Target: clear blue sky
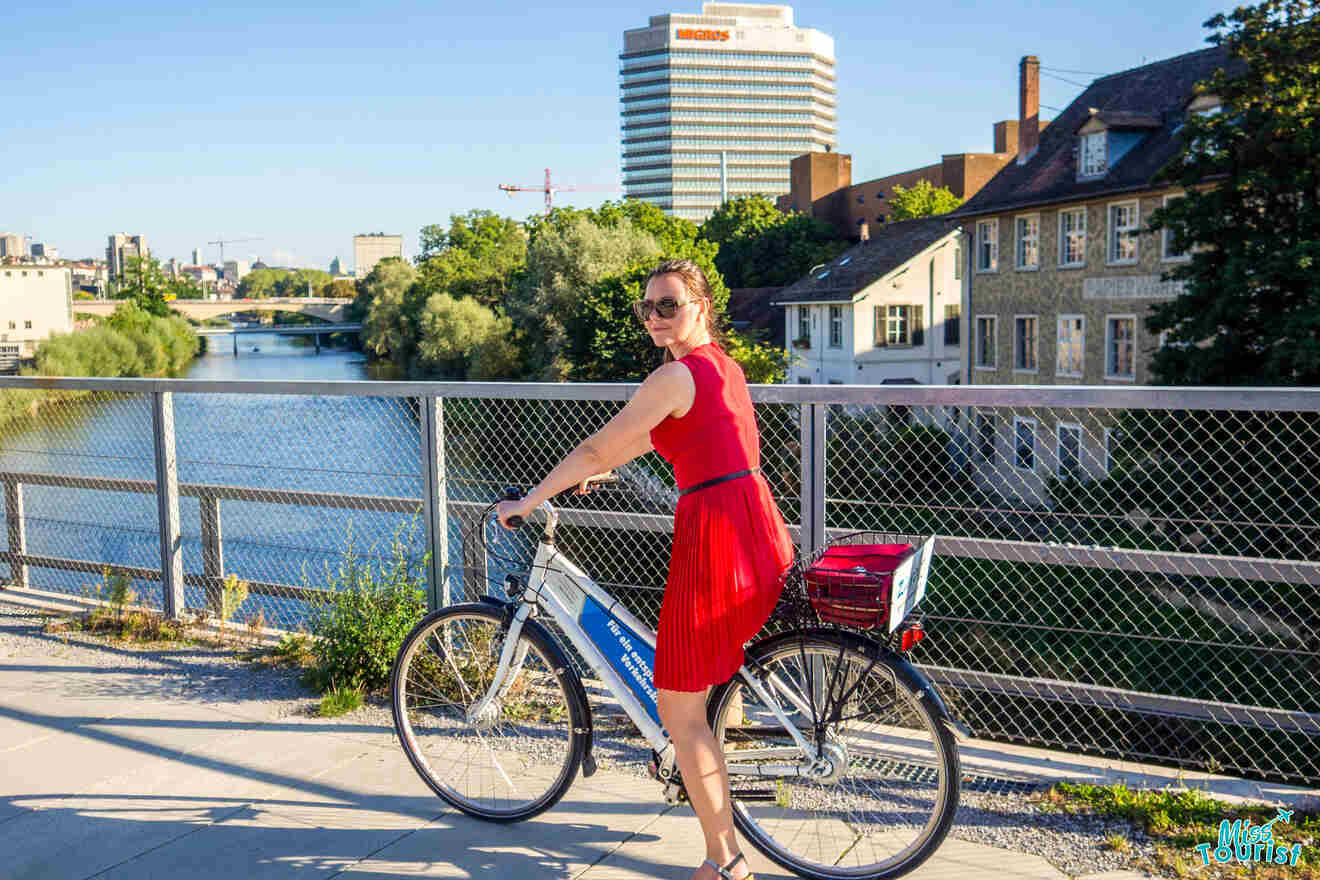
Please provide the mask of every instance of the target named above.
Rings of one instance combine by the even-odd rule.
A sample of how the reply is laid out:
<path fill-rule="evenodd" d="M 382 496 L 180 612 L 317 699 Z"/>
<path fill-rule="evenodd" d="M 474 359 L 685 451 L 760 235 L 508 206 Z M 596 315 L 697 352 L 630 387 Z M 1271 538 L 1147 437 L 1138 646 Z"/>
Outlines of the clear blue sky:
<path fill-rule="evenodd" d="M 651 13 L 700 11 L 700 1 L 551 5 L 509 2 L 325 4 L 299 6 L 76 2 L 57 11 L 35 3 L 9 6 L 0 40 L 1 153 L 7 178 L 0 196 L 0 230 L 32 235 L 71 257 L 103 255 L 109 232 L 144 233 L 155 256 L 187 259 L 196 245 L 214 262 L 213 239 L 261 236 L 263 241 L 229 247 L 225 254 L 324 268 L 336 254 L 351 262 L 351 235 L 361 231 L 403 233 L 407 257 L 415 254 L 419 227 L 481 207 L 521 219 L 542 209 L 540 194 L 504 195 L 497 183 L 539 184 L 548 165 L 559 183 L 610 185 L 620 180 L 617 60 L 624 29 L 643 26 Z M 1208 0 L 988 4 L 965 0 L 794 3 L 796 23 L 834 36 L 838 63 L 839 151 L 852 154 L 855 181 L 936 162 L 941 153 L 991 150 L 991 123 L 1016 116 L 1017 64 L 1023 54 L 1038 54 L 1044 68 L 1107 73 L 1204 47 L 1203 21 L 1230 4 Z M 1042 103 L 1064 108 L 1082 89 L 1048 75 L 1042 79 Z M 599 204 L 610 192 L 557 195 L 563 204 Z M 1083 84 L 1093 76 L 1058 74 Z"/>

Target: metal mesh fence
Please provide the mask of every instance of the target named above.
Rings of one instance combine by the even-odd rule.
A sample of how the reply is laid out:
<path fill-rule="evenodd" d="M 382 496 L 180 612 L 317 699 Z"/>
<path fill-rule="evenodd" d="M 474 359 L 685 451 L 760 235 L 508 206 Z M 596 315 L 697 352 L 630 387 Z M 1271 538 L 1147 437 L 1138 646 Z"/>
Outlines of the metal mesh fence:
<path fill-rule="evenodd" d="M 804 550 L 853 529 L 939 536 L 923 615 L 929 634 L 913 656 L 979 736 L 1312 784 L 1320 780 L 1320 402 L 1307 392 L 1214 392 L 1161 389 L 826 388 L 799 386 L 755 388 L 764 472 L 782 512 Z M 509 386 L 343 383 L 326 395 L 245 382 L 241 390 L 199 390 L 196 383 L 77 380 L 0 433 L 0 474 L 6 486 L 4 565 L 10 588 L 95 597 L 104 587 L 103 565 L 130 578 L 139 602 L 168 611 L 219 614 L 226 575 L 244 580 L 250 592 L 230 620 L 287 628 L 304 627 L 315 602 L 353 579 L 340 573 L 350 552 L 382 577 L 397 553 L 411 581 L 428 588 L 427 553 L 435 558 L 433 603 L 499 593 L 504 574 L 530 560 L 536 527 L 511 536 L 480 518 L 505 485 L 530 486 L 624 405 L 628 386 Z M 676 492 L 670 467 L 654 452 L 619 469 L 619 487 L 563 497 L 559 547 L 645 621 L 657 621 L 669 559 Z M 179 593 L 169 594 L 161 525 L 176 536 Z M 178 485 L 173 521 L 168 514 L 169 487 L 156 491 L 161 474 Z M 492 553 L 476 539 L 484 528 Z"/>

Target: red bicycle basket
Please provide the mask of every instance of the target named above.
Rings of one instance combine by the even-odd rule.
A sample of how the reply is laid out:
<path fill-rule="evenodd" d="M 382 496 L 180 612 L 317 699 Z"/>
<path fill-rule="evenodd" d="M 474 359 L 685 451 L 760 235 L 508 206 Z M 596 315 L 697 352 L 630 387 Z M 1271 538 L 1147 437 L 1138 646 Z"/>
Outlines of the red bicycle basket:
<path fill-rule="evenodd" d="M 818 559 L 805 570 L 804 575 L 809 601 L 822 621 L 862 629 L 869 629 L 888 624 L 893 571 L 916 549 L 910 544 L 836 544 L 827 548 Z"/>

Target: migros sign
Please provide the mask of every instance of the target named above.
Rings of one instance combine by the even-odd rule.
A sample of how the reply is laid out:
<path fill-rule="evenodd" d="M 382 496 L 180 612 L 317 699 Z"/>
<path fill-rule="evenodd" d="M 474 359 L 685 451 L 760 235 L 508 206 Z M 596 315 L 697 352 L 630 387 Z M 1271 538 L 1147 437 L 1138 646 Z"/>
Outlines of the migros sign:
<path fill-rule="evenodd" d="M 725 30 L 693 29 L 687 29 L 681 28 L 676 30 L 676 39 L 683 39 L 705 40 L 716 41 L 726 41 L 730 38 L 729 31 Z"/>

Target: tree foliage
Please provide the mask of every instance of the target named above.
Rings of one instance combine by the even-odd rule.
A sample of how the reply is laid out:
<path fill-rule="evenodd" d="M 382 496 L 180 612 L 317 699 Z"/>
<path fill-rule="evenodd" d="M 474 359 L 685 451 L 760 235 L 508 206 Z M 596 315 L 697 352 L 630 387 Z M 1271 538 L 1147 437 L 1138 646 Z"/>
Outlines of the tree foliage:
<path fill-rule="evenodd" d="M 417 276 L 416 270 L 410 265 L 398 259 L 386 259 L 377 263 L 363 281 L 359 296 L 365 316 L 363 320 L 362 340 L 364 349 L 379 356 L 389 357 L 402 366 L 409 364 L 417 346 L 417 304 L 413 289 Z"/>
<path fill-rule="evenodd" d="M 475 210 L 463 215 L 451 215 L 448 230 L 437 224 L 426 225 L 420 232 L 421 252 L 417 260 L 421 275 L 420 282 L 429 294 L 444 292 L 456 297 L 467 296 L 488 307 L 501 306 L 508 295 L 514 276 L 526 261 L 527 233 L 517 221 L 482 210 Z"/>
<path fill-rule="evenodd" d="M 160 318 L 169 316 L 171 312 L 166 296 L 177 297 L 180 289 L 188 289 L 166 275 L 155 258 L 131 257 L 125 262 L 124 271 L 115 291 L 115 298 L 131 300 L 143 311 Z"/>
<path fill-rule="evenodd" d="M 909 189 L 895 184 L 889 197 L 891 207 L 890 220 L 895 222 L 905 220 L 934 216 L 950 212 L 961 205 L 963 200 L 956 196 L 946 187 L 935 188 L 929 181 L 922 179 Z"/>
<path fill-rule="evenodd" d="M 263 268 L 253 270 L 243 277 L 237 288 L 237 296 L 255 299 L 274 297 L 323 296 L 344 295 L 334 292 L 342 289 L 328 272 L 314 269 L 282 269 Z"/>
<path fill-rule="evenodd" d="M 474 354 L 481 350 L 489 359 L 490 355 L 488 344 L 492 338 L 498 339 L 507 338 L 511 332 L 511 322 L 471 297 L 454 297 L 447 293 L 436 293 L 429 297 L 421 313 L 418 324 L 418 354 L 421 365 L 436 370 L 449 377 L 462 378 L 467 375 L 469 366 Z"/>
<path fill-rule="evenodd" d="M 1164 276 L 1184 283 L 1182 295 L 1156 306 L 1146 325 L 1154 333 L 1168 332 L 1167 344 L 1156 353 L 1151 367 L 1158 383 L 1208 385 L 1320 385 L 1320 0 L 1268 0 L 1209 20 L 1205 25 L 1214 31 L 1208 42 L 1226 47 L 1230 63 L 1197 88 L 1201 94 L 1219 97 L 1222 112 L 1189 115 L 1181 129 L 1185 152 L 1165 170 L 1163 178 L 1186 187 L 1186 196 L 1155 212 L 1150 223 L 1153 230 L 1167 230 L 1174 248 L 1190 252 L 1190 259 Z"/>
<path fill-rule="evenodd" d="M 831 261 L 850 245 L 831 225 L 822 220 L 801 214 L 783 214 L 764 195 L 736 198 L 721 205 L 701 227 L 701 238 L 719 247 L 715 263 L 728 286 L 735 288 L 781 286 L 792 283 L 809 272 L 814 265 Z"/>

